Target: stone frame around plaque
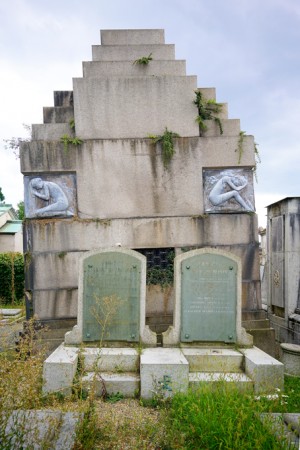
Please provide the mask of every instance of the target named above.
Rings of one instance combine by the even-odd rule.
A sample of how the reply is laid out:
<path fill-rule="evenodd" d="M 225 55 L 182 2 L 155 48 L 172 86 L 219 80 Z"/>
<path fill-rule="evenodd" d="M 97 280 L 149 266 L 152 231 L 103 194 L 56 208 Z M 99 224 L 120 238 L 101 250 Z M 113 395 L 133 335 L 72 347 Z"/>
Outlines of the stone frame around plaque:
<path fill-rule="evenodd" d="M 205 213 L 237 213 L 254 212 L 255 210 L 253 179 L 253 172 L 252 168 L 245 168 L 233 168 L 213 169 L 207 168 L 203 169 L 203 185 L 204 207 Z"/>
<path fill-rule="evenodd" d="M 24 176 L 24 195 L 25 217 L 31 219 L 58 218 L 64 218 L 73 217 L 77 213 L 76 178 L 76 173 L 56 173 L 46 174 L 40 174 L 28 175 Z"/>
<path fill-rule="evenodd" d="M 181 345 L 179 346 L 183 347 L 195 344 L 193 343 L 181 342 L 180 338 L 181 332 L 182 317 L 181 316 L 182 294 L 181 284 L 182 270 L 182 263 L 194 256 L 209 254 L 223 256 L 235 262 L 237 266 L 236 281 L 236 340 L 235 344 L 241 346 L 253 346 L 253 340 L 252 336 L 248 334 L 241 324 L 242 285 L 242 268 L 241 259 L 231 253 L 213 248 L 202 248 L 200 249 L 192 250 L 181 254 L 176 257 L 174 261 L 174 269 L 175 277 L 174 281 L 175 289 L 175 299 L 174 308 L 173 325 L 169 327 L 167 331 L 163 333 L 163 346 L 168 347 Z"/>
<path fill-rule="evenodd" d="M 146 320 L 146 257 L 143 255 L 133 250 L 122 248 L 111 247 L 107 248 L 104 248 L 87 252 L 80 258 L 79 265 L 78 301 L 77 325 L 74 326 L 72 330 L 66 333 L 65 338 L 65 345 L 78 345 L 84 342 L 86 343 L 83 338 L 83 311 L 84 289 L 84 262 L 89 258 L 98 254 L 112 253 L 126 254 L 132 256 L 138 260 L 141 264 L 140 289 L 140 303 L 139 332 L 139 337 L 138 342 L 145 345 L 151 345 L 156 346 L 157 340 L 156 333 L 152 332 L 149 327 L 145 322 Z M 113 342 L 110 343 L 113 347 Z"/>

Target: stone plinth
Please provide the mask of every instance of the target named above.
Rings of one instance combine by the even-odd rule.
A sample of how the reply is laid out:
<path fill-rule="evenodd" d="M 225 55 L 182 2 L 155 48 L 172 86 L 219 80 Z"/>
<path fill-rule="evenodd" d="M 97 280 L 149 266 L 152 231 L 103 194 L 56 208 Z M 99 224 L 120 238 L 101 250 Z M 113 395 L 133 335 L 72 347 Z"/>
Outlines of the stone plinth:
<path fill-rule="evenodd" d="M 141 389 L 141 398 L 149 399 L 156 395 L 168 397 L 173 395 L 176 392 L 186 392 L 188 387 L 189 364 L 180 349 L 151 348 L 143 351 L 141 356 L 140 363 Z"/>
<path fill-rule="evenodd" d="M 77 368 L 78 356 L 79 348 L 67 348 L 62 344 L 45 360 L 43 368 L 43 378 L 44 382 L 43 387 L 43 392 L 47 393 L 54 392 L 60 392 L 70 394 L 74 378 Z"/>
<path fill-rule="evenodd" d="M 282 355 L 281 360 L 284 365 L 284 370 L 286 374 L 295 376 L 300 377 L 300 345 L 287 343 L 282 343 L 280 346 L 282 351 Z"/>
<path fill-rule="evenodd" d="M 255 347 L 247 349 L 241 350 L 245 357 L 245 372 L 254 382 L 254 388 L 256 393 L 266 393 L 270 392 L 273 393 L 276 388 L 282 390 L 284 386 L 284 365 L 263 351 Z"/>

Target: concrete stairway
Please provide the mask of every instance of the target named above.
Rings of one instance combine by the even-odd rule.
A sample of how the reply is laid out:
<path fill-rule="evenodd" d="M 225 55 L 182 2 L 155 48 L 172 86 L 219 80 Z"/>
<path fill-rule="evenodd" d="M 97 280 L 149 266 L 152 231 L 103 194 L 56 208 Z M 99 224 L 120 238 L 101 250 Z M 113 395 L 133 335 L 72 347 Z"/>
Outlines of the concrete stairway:
<path fill-rule="evenodd" d="M 248 314 L 246 319 L 242 321 L 242 325 L 246 330 L 247 332 L 253 336 L 253 341 L 254 345 L 275 358 L 279 358 L 276 350 L 275 333 L 275 329 L 270 327 L 270 321 L 267 317 L 267 313 L 264 311 L 259 311 L 260 314 Z"/>
<path fill-rule="evenodd" d="M 241 390 L 253 390 L 253 381 L 243 372 L 244 360 L 244 355 L 237 350 L 220 348 L 208 349 L 203 349 L 185 348 L 181 350 L 189 363 L 189 388 L 198 389 L 205 384 L 210 383 L 226 382 L 233 383 Z"/>
<path fill-rule="evenodd" d="M 89 389 L 93 389 L 96 396 L 101 396 L 106 393 L 111 395 L 120 392 L 126 397 L 135 397 L 139 392 L 140 381 L 139 370 L 139 353 L 136 349 L 130 348 L 85 348 L 81 355 L 83 359 L 84 368 L 87 373 L 83 379 L 83 385 L 86 385 Z"/>
<path fill-rule="evenodd" d="M 54 392 L 60 390 L 71 392 L 79 360 L 85 372 L 82 383 L 87 389 L 93 389 L 96 395 L 121 393 L 126 397 L 134 397 L 140 392 L 142 398 L 152 398 L 155 393 L 166 396 L 170 396 L 179 391 L 186 392 L 188 388 L 199 388 L 208 383 L 217 383 L 225 381 L 236 385 L 242 390 L 249 390 L 257 393 L 266 392 L 274 392 L 276 388 L 283 389 L 284 369 L 282 364 L 258 348 L 239 349 L 215 347 L 155 348 L 146 348 L 141 351 L 135 348 L 82 348 L 66 346 L 62 343 L 47 359 L 44 364 L 44 392 Z"/>

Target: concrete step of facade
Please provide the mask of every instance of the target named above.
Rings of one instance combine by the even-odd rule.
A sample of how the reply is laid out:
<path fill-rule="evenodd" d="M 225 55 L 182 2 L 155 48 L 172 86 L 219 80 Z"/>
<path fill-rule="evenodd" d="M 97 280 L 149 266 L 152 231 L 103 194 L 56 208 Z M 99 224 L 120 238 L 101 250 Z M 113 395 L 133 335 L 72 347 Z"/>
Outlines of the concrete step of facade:
<path fill-rule="evenodd" d="M 270 328 L 270 320 L 266 318 L 262 318 L 264 319 L 254 319 L 246 320 L 242 321 L 242 325 L 246 330 L 261 329 L 266 329 Z"/>
<path fill-rule="evenodd" d="M 189 363 L 189 372 L 216 372 L 241 373 L 243 370 L 243 362 L 244 356 L 238 351 L 230 349 L 216 348 L 207 349 L 203 348 L 181 348 L 182 352 Z"/>
<path fill-rule="evenodd" d="M 235 373 L 213 372 L 189 372 L 189 387 L 192 389 L 200 389 L 204 386 L 208 384 L 210 385 L 223 383 L 225 382 L 234 384 L 239 390 L 252 392 L 254 384 L 252 380 L 244 373 Z"/>
<path fill-rule="evenodd" d="M 96 396 L 102 396 L 105 394 L 111 395 L 115 394 L 120 393 L 125 397 L 135 397 L 138 395 L 140 387 L 140 377 L 138 373 L 132 372 L 121 373 L 109 372 L 89 372 L 82 378 L 83 387 L 93 391 Z"/>
<path fill-rule="evenodd" d="M 120 76 L 109 78 L 73 78 L 74 94 L 74 114 L 76 118 L 76 133 L 83 139 L 107 139 L 144 138 L 153 135 L 159 135 L 163 134 L 165 127 L 181 136 L 188 137 L 199 136 L 199 127 L 195 119 L 197 115 L 197 109 L 193 103 L 195 96 L 194 92 L 197 87 L 197 78 L 193 76 L 170 76 L 125 78 Z M 34 124 L 35 139 L 40 136 Z M 97 121 L 91 120 L 92 112 L 97 116 Z M 124 99 L 120 107 L 119 98 Z M 154 105 L 160 106 L 155 110 Z M 238 129 L 236 135 L 240 134 Z"/>
<path fill-rule="evenodd" d="M 224 119 L 220 118 L 221 120 L 223 132 L 222 136 L 224 137 L 229 136 L 239 136 L 240 130 L 240 120 L 238 119 Z M 204 125 L 208 128 L 204 131 L 202 131 L 202 135 L 205 137 L 213 137 L 220 136 L 220 129 L 218 123 L 217 123 L 213 120 L 206 120 Z"/>
<path fill-rule="evenodd" d="M 46 123 L 68 123 L 69 125 L 70 121 L 74 118 L 74 111 L 73 106 L 65 106 L 61 107 L 43 107 L 43 122 Z M 72 131 L 70 127 L 70 134 L 71 132 Z"/>
<path fill-rule="evenodd" d="M 164 44 L 165 40 L 164 35 L 164 29 L 124 29 L 120 30 L 100 30 L 101 42 L 102 45 L 125 45 L 140 44 Z"/>
<path fill-rule="evenodd" d="M 54 141 L 52 140 L 60 141 L 61 137 L 66 134 L 70 136 L 70 127 L 68 123 L 47 123 L 43 124 L 32 124 L 32 139 L 37 140 Z"/>
<path fill-rule="evenodd" d="M 83 76 L 91 78 L 103 77 L 120 76 L 126 77 L 133 76 L 186 76 L 186 62 L 183 60 L 153 60 L 147 65 L 132 64 L 132 61 L 101 61 L 83 62 Z"/>
<path fill-rule="evenodd" d="M 117 373 L 126 372 L 137 372 L 139 368 L 140 355 L 138 350 L 133 348 L 103 348 L 84 348 L 82 355 L 84 362 L 84 368 L 88 371 L 92 371 L 96 369 L 96 368 L 104 372 L 113 372 Z"/>
<path fill-rule="evenodd" d="M 96 45 L 92 45 L 92 57 L 93 61 L 134 61 L 140 58 L 149 56 L 151 54 L 153 60 L 175 60 L 175 48 L 174 44 L 144 44 L 142 45 Z"/>

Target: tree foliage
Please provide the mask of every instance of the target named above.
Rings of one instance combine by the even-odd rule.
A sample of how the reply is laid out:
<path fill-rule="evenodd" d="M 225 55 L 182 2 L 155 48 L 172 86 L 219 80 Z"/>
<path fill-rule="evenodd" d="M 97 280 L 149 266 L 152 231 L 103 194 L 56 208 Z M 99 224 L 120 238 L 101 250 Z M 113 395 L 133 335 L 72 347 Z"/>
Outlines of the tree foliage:
<path fill-rule="evenodd" d="M 24 205 L 24 201 L 20 201 L 17 205 L 18 209 L 17 210 L 18 219 L 21 220 L 23 220 L 25 217 Z"/>
<path fill-rule="evenodd" d="M 2 189 L 0 186 L 0 202 L 4 202 L 5 198 L 5 197 L 2 191 Z"/>

